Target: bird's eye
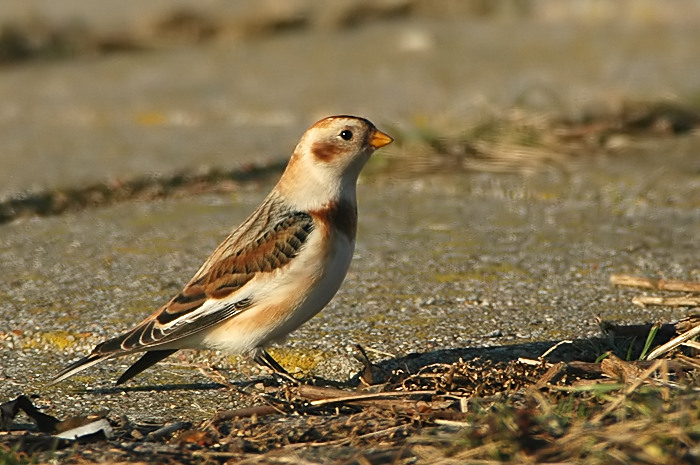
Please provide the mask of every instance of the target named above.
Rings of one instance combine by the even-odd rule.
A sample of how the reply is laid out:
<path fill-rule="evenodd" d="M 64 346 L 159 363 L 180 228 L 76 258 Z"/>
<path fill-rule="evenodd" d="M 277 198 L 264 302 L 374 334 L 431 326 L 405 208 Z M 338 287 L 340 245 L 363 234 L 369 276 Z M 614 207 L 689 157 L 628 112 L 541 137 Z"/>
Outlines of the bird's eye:
<path fill-rule="evenodd" d="M 353 138 L 353 133 L 349 130 L 344 130 L 340 133 L 340 137 L 345 140 L 347 141 Z"/>

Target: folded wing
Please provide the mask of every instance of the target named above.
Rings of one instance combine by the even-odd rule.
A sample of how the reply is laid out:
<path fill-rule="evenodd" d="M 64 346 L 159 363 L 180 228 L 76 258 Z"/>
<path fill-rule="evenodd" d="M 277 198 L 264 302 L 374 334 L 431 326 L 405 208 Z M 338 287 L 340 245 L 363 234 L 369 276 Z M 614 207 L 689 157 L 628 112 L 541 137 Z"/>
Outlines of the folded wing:
<path fill-rule="evenodd" d="M 119 381 L 124 381 L 174 352 L 172 343 L 200 332 L 240 313 L 255 304 L 255 297 L 246 287 L 254 277 L 262 273 L 272 273 L 290 263 L 304 246 L 314 227 L 313 218 L 305 213 L 291 212 L 275 215 L 273 224 L 254 232 L 260 221 L 248 221 L 240 227 L 254 228 L 248 231 L 236 230 L 216 251 L 184 289 L 160 309 L 128 332 L 97 345 L 90 355 L 76 362 L 58 374 L 52 382 L 57 382 L 105 359 L 136 352 L 149 351 Z M 250 236 L 251 240 L 243 241 L 239 239 Z"/>

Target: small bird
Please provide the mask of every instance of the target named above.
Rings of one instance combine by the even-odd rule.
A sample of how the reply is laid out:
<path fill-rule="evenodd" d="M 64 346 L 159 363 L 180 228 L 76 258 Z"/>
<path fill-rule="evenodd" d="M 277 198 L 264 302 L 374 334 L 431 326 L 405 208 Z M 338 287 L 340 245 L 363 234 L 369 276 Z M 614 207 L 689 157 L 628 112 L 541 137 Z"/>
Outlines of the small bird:
<path fill-rule="evenodd" d="M 265 349 L 270 343 L 282 340 L 325 307 L 336 293 L 347 273 L 354 251 L 357 221 L 356 183 L 361 170 L 375 150 L 392 142 L 392 138 L 379 130 L 366 118 L 342 115 L 323 118 L 304 133 L 278 183 L 255 211 L 220 244 L 183 289 L 162 307 L 126 333 L 98 344 L 89 355 L 75 362 L 60 372 L 50 383 L 56 383 L 104 360 L 138 352 L 145 352 L 116 382 L 121 384 L 180 349 L 208 349 L 250 354 L 257 363 L 283 375 L 288 374 Z"/>

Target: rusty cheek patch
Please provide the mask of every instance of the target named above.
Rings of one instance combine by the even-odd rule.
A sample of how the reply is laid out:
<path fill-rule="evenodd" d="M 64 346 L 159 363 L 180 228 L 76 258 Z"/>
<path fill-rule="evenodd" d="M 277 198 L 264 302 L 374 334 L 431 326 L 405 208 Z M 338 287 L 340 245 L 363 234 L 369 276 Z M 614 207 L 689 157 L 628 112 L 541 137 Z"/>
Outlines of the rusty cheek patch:
<path fill-rule="evenodd" d="M 313 211 L 310 213 L 326 224 L 333 225 L 334 229 L 342 233 L 351 240 L 355 240 L 357 224 L 357 209 L 351 202 L 344 200 L 337 202 L 333 202 L 321 209 Z"/>
<path fill-rule="evenodd" d="M 328 162 L 332 160 L 338 156 L 342 152 L 342 148 L 336 144 L 330 142 L 324 141 L 314 142 L 311 147 L 311 151 L 317 160 Z"/>

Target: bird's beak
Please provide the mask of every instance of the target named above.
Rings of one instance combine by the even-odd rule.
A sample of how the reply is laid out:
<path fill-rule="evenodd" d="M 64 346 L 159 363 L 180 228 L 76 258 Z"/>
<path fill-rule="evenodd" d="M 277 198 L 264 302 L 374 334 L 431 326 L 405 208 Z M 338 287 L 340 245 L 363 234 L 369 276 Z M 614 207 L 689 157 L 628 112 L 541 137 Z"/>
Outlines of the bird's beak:
<path fill-rule="evenodd" d="M 377 149 L 387 145 L 391 143 L 394 139 L 388 135 L 378 130 L 375 130 L 371 137 L 370 136 L 369 145 L 375 149 Z"/>

